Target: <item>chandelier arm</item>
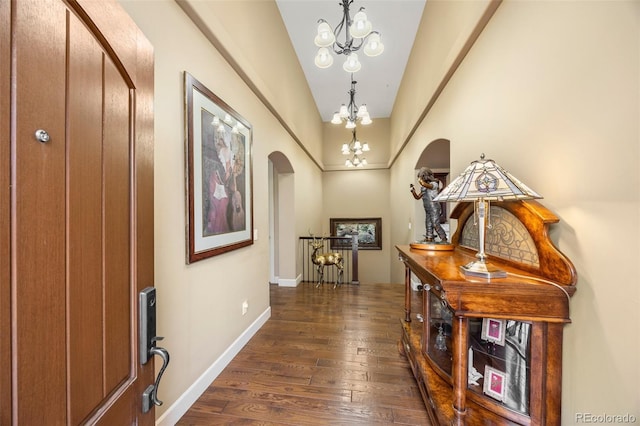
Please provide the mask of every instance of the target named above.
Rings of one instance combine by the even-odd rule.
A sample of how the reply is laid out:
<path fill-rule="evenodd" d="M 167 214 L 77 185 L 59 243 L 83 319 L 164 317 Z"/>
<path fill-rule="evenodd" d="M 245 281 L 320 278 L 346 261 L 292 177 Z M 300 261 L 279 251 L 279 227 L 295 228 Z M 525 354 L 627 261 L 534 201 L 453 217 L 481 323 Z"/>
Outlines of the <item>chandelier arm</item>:
<path fill-rule="evenodd" d="M 360 50 L 366 43 L 368 39 L 371 35 L 375 33 L 375 34 L 379 35 L 381 34 L 377 31 L 371 31 L 368 35 L 358 41 L 360 41 L 360 43 L 356 45 L 354 43 L 354 39 L 351 40 L 351 44 L 349 48 L 351 53 L 352 52 L 356 52 Z"/>
<path fill-rule="evenodd" d="M 344 19 L 334 30 L 335 40 L 332 46 L 333 51 L 338 55 L 342 55 L 346 52 L 351 52 L 352 50 L 351 46 L 353 41 L 351 38 L 350 40 L 348 35 L 345 43 L 341 43 L 338 39 L 343 27 Z M 348 34 L 348 30 L 346 33 Z"/>
<path fill-rule="evenodd" d="M 349 46 L 344 45 L 342 44 L 336 40 L 332 46 L 334 53 L 338 55 L 342 55 L 343 53 L 351 51 Z"/>
<path fill-rule="evenodd" d="M 346 23 L 346 28 L 345 30 L 347 43 L 349 43 L 352 38 L 349 33 L 349 29 L 352 24 L 352 20 L 350 14 L 350 7 L 354 0 L 348 0 L 350 1 L 343 0 L 342 4 L 343 6 L 343 18 L 341 24 L 343 30 Z"/>
<path fill-rule="evenodd" d="M 355 94 L 355 89 L 350 90 L 350 101 L 348 105 L 349 117 L 351 121 L 355 122 L 356 118 L 357 107 L 356 107 L 354 98 Z"/>
<path fill-rule="evenodd" d="M 364 43 L 371 35 L 376 34 L 379 36 L 380 36 L 380 33 L 377 31 L 373 30 L 363 38 L 362 39 L 362 43 L 360 44 L 364 44 Z"/>
<path fill-rule="evenodd" d="M 343 0 L 340 4 L 343 8 L 343 15 L 342 19 L 339 23 L 334 29 L 335 41 L 333 47 L 334 52 L 339 55 L 348 52 L 352 52 L 353 39 L 350 34 L 349 29 L 352 23 L 349 11 L 350 7 L 354 0 Z M 345 42 L 341 43 L 339 40 L 339 35 L 344 31 L 345 33 Z M 338 49 L 335 49 L 337 45 Z"/>
<path fill-rule="evenodd" d="M 355 86 L 357 83 L 357 81 L 353 80 L 353 72 L 351 75 L 351 88 L 349 92 L 350 100 L 347 109 L 349 113 L 348 119 L 354 123 L 356 122 L 357 118 L 357 106 L 355 102 L 355 97 L 356 91 Z M 355 133 L 354 135 L 354 141 L 355 139 Z"/>
<path fill-rule="evenodd" d="M 356 45 L 353 38 L 351 39 L 351 43 L 350 48 L 351 52 L 356 52 L 362 48 L 365 43 L 364 42 L 366 39 L 366 37 L 362 39 L 360 39 L 360 43 Z"/>
<path fill-rule="evenodd" d="M 347 42 L 350 52 L 357 52 L 364 45 L 366 40 L 370 34 L 359 40 L 359 44 L 354 44 L 355 40 L 351 35 L 349 29 L 353 22 L 350 16 L 349 11 L 349 7 L 354 0 L 350 0 L 349 5 L 345 9 L 345 13 L 347 20 L 347 31 L 346 29 Z M 365 7 L 360 7 L 358 12 L 365 10 Z"/>

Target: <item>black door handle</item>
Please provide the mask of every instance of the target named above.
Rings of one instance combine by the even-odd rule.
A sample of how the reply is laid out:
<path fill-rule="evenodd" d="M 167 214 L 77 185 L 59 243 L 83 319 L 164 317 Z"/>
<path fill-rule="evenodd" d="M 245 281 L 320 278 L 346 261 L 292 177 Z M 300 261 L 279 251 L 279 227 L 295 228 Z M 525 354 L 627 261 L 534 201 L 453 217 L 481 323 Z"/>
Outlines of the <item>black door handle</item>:
<path fill-rule="evenodd" d="M 142 409 L 144 414 L 151 409 L 151 404 L 159 406 L 164 403 L 157 398 L 157 393 L 160 381 L 169 363 L 170 359 L 168 351 L 164 348 L 156 346 L 156 342 L 163 339 L 163 337 L 156 336 L 156 291 L 154 287 L 148 287 L 140 292 L 139 299 L 140 316 L 139 329 L 139 358 L 142 365 L 146 364 L 153 356 L 157 355 L 162 358 L 163 364 L 154 383 L 148 386 L 143 393 Z"/>

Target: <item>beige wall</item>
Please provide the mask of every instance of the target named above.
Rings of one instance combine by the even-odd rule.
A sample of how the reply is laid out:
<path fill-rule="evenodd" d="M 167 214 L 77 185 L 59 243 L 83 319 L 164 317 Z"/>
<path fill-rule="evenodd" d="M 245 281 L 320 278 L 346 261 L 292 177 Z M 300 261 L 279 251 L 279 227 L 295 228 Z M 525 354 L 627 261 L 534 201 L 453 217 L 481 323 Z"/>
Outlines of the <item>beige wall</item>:
<path fill-rule="evenodd" d="M 323 123 L 324 164 L 326 169 L 323 175 L 323 232 L 330 233 L 330 218 L 382 218 L 382 250 L 365 250 L 359 252 L 359 279 L 362 284 L 380 282 L 390 282 L 390 266 L 387 260 L 393 247 L 389 240 L 390 207 L 388 203 L 389 195 L 389 172 L 388 168 L 389 150 L 389 134 L 390 118 L 373 118 L 373 124 L 357 127 L 357 139 L 370 145 L 371 151 L 364 154 L 368 162 L 366 168 L 360 169 L 344 170 L 344 161 L 351 156 L 346 156 L 341 153 L 341 144 L 351 142 L 352 133 L 342 125 L 338 125 L 327 122 Z"/>
<path fill-rule="evenodd" d="M 411 181 L 415 160 L 429 142 L 442 137 L 451 140 L 451 170 L 454 177 L 483 152 L 545 197 L 540 201 L 558 215 L 561 222 L 552 228 L 551 238 L 574 263 L 579 276 L 577 290 L 571 301 L 572 324 L 566 325 L 564 343 L 562 424 L 577 424 L 576 413 L 640 415 L 639 291 L 637 266 L 640 262 L 639 102 L 640 90 L 640 3 L 633 1 L 606 2 L 504 1 L 391 169 L 391 188 Z M 406 211 L 413 206 L 404 193 L 391 191 L 392 218 L 391 243 L 407 243 Z M 403 96 L 397 100 L 394 112 L 420 107 L 422 100 L 406 93 L 406 87 L 422 84 L 420 74 L 414 69 L 406 73 Z M 430 66 L 429 50 L 414 50 L 411 67 Z M 427 2 L 439 8 L 477 7 L 467 2 Z M 402 281 L 402 268 L 391 253 L 392 281 Z M 433 35 L 448 27 L 447 19 L 424 31 Z M 406 127 L 392 118 L 392 136 Z"/>
<path fill-rule="evenodd" d="M 322 151 L 322 133 L 320 117 L 278 9 L 274 1 L 250 1 L 216 0 L 212 1 L 190 0 L 176 0 L 225 58 L 236 64 L 247 85 L 255 89 L 267 107 L 281 117 L 284 124 L 313 159 L 321 165 Z"/>
<path fill-rule="evenodd" d="M 382 250 L 359 250 L 359 279 L 363 286 L 369 283 L 387 283 L 390 279 L 389 259 L 392 248 L 389 231 L 391 209 L 388 202 L 389 198 L 389 170 L 374 170 L 362 169 L 355 171 L 335 171 L 323 173 L 323 232 L 329 233 L 330 218 L 382 218 Z"/>
<path fill-rule="evenodd" d="M 278 150 L 288 158 L 294 170 L 295 218 L 289 222 L 298 232 L 321 223 L 321 199 L 309 192 L 308 187 L 322 187 L 321 171 L 212 45 L 192 23 L 177 3 L 171 0 L 143 1 L 124 0 L 120 2 L 155 47 L 155 284 L 158 290 L 158 334 L 165 337 L 162 344 L 171 353 L 171 363 L 162 380 L 158 397 L 166 403 L 157 409 L 158 416 L 178 401 L 207 370 L 219 360 L 252 323 L 269 312 L 268 183 L 268 154 Z M 254 226 L 258 233 L 258 239 L 253 245 L 189 265 L 185 265 L 185 231 L 184 104 L 183 73 L 185 69 L 253 124 L 253 164 Z M 310 132 L 317 134 L 322 125 L 316 110 L 315 115 L 308 113 L 304 120 L 289 118 L 301 135 Z M 317 151 L 315 160 L 320 161 L 319 144 L 309 137 L 311 151 Z M 249 310 L 246 316 L 241 315 L 241 303 L 248 299 Z M 217 16 L 221 22 L 233 21 L 236 17 Z M 274 104 L 286 104 L 292 100 L 278 98 Z M 306 100 L 300 94 L 296 107 Z M 283 111 L 295 109 L 284 105 Z M 269 3 L 277 12 L 276 3 Z M 260 74 L 265 81 L 269 75 Z"/>
<path fill-rule="evenodd" d="M 356 136 L 362 143 L 367 142 L 371 150 L 365 154 L 368 164 L 367 169 L 388 168 L 390 141 L 389 137 L 390 123 L 390 118 L 373 118 L 371 124 L 366 126 L 361 125 L 357 126 L 357 131 Z M 344 124 L 332 124 L 330 121 L 323 123 L 323 156 L 324 170 L 345 170 L 344 166 L 346 159 L 351 157 L 342 154 L 341 150 L 343 143 L 349 143 L 353 137 L 352 131 L 345 128 Z"/>
<path fill-rule="evenodd" d="M 390 130 L 390 145 L 391 161 L 401 151 L 415 125 L 434 103 L 439 93 L 464 56 L 462 52 L 467 51 L 486 18 L 495 8 L 497 4 L 495 0 L 460 0 L 454 1 L 430 0 L 426 2 L 419 30 L 415 40 L 393 109 Z M 424 60 L 425 52 L 428 56 L 428 60 Z"/>

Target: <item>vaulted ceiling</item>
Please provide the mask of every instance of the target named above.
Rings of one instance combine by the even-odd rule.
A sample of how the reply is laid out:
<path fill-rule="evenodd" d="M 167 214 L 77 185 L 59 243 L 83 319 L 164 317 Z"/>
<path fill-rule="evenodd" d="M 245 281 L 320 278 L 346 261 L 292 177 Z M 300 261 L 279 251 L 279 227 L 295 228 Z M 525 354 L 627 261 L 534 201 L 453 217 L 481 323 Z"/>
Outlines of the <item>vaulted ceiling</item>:
<path fill-rule="evenodd" d="M 356 103 L 366 104 L 372 118 L 390 116 L 396 96 L 423 12 L 425 0 L 353 0 L 350 9 L 351 18 L 362 7 L 373 25 L 373 29 L 381 34 L 381 40 L 385 47 L 384 53 L 375 57 L 366 57 L 361 50 L 357 53 L 363 68 L 352 76 L 356 83 Z M 333 29 L 340 23 L 343 15 L 339 0 L 276 0 L 277 4 L 323 121 L 329 121 L 342 103 L 348 103 L 351 84 L 351 75 L 343 70 L 344 54 L 340 57 L 334 56 L 334 63 L 330 68 L 322 69 L 315 66 L 314 61 L 318 48 L 314 43 L 319 19 L 325 19 Z M 344 30 L 339 40 L 344 41 Z"/>

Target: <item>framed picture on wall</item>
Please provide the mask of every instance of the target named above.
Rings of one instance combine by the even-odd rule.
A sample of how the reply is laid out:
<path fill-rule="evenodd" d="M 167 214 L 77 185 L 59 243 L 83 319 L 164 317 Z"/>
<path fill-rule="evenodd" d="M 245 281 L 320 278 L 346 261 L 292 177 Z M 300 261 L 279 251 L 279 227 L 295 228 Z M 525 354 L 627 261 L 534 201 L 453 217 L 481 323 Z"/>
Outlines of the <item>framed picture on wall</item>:
<path fill-rule="evenodd" d="M 186 173 L 187 235 L 187 253 L 186 262 L 190 263 L 253 244 L 252 161 L 251 155 L 252 141 L 252 127 L 245 119 L 186 71 L 184 75 L 185 95 Z"/>
<path fill-rule="evenodd" d="M 355 234 L 358 236 L 358 250 L 382 250 L 381 239 L 381 218 L 331 218 L 330 223 L 331 235 L 339 237 L 348 237 Z M 345 239 L 331 239 L 331 249 L 347 248 L 351 247 L 352 241 Z"/>

